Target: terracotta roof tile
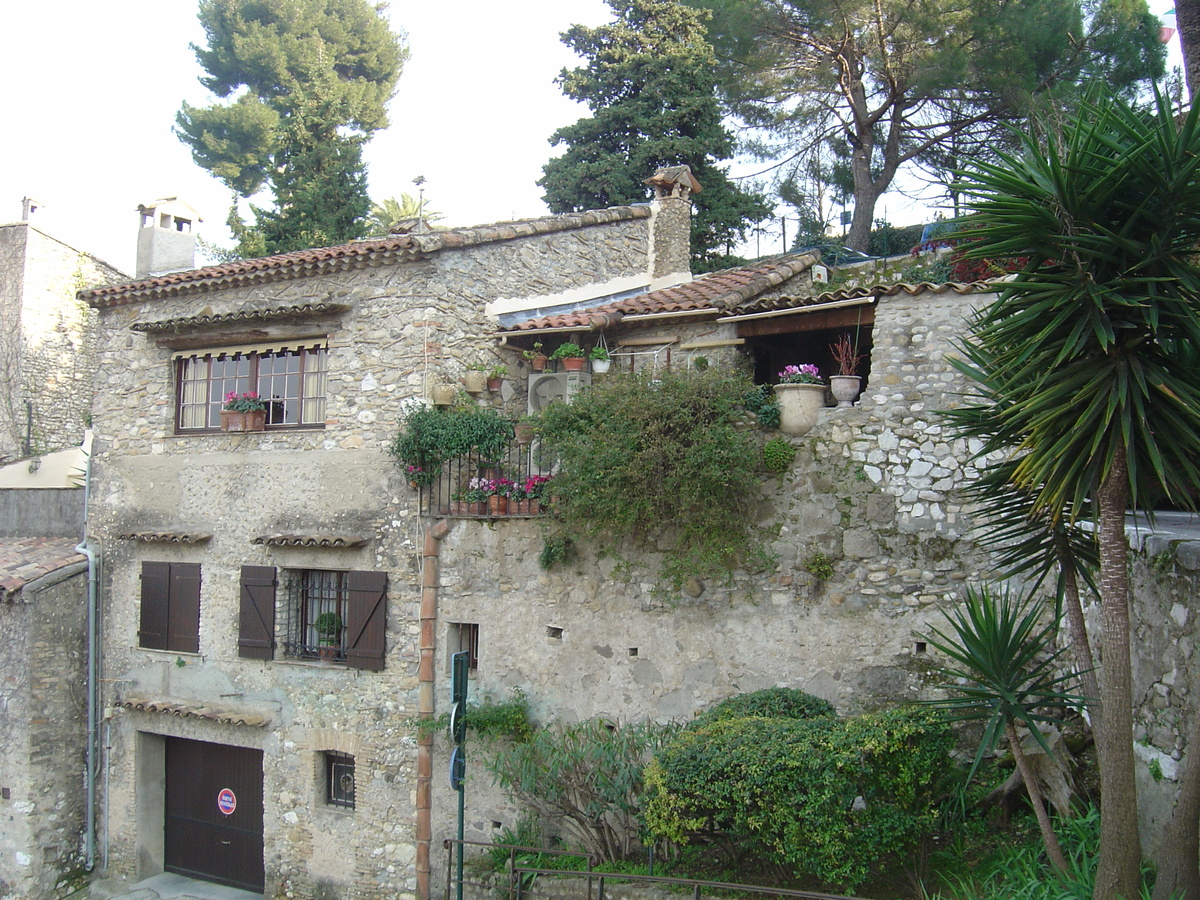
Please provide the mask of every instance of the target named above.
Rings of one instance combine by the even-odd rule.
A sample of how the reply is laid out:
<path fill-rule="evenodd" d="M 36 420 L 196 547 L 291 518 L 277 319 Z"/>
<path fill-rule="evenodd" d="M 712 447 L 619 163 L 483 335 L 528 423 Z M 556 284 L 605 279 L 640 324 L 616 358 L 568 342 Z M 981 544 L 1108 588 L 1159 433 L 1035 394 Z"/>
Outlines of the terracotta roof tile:
<path fill-rule="evenodd" d="M 135 323 L 130 326 L 130 330 L 150 334 L 168 333 L 182 330 L 222 324 L 295 318 L 311 318 L 343 312 L 350 308 L 347 304 L 324 303 L 294 305 L 269 309 L 251 309 L 216 315 L 200 315 L 167 320 Z"/>
<path fill-rule="evenodd" d="M 804 253 L 771 258 L 749 265 L 707 274 L 685 283 L 641 294 L 590 309 L 542 317 L 519 323 L 501 331 L 510 333 L 546 329 L 576 328 L 594 330 L 614 325 L 626 316 L 673 312 L 695 312 L 697 316 L 717 314 L 736 308 L 806 270 L 820 259 L 817 253 Z"/>
<path fill-rule="evenodd" d="M 146 543 L 171 543 L 188 544 L 203 543 L 211 540 L 213 536 L 211 533 L 199 532 L 147 531 L 140 532 L 128 532 L 119 534 L 117 539 L 130 540 Z"/>
<path fill-rule="evenodd" d="M 139 711 L 168 714 L 184 718 L 192 718 L 212 720 L 224 724 L 230 724 L 263 727 L 271 723 L 271 719 L 267 716 L 257 713 L 247 713 L 199 702 L 190 704 L 148 700 L 142 698 L 133 697 L 118 701 L 115 705 L 121 708 Z"/>
<path fill-rule="evenodd" d="M 107 286 L 78 292 L 79 299 L 98 309 L 143 300 L 285 280 L 348 269 L 414 262 L 440 251 L 537 235 L 573 230 L 595 225 L 650 217 L 649 206 L 620 207 L 422 234 L 404 234 L 227 263 L 167 274 L 126 284 Z"/>
<path fill-rule="evenodd" d="M 26 585 L 46 575 L 74 564 L 87 562 L 86 556 L 76 551 L 78 540 L 66 538 L 33 537 L 29 538 L 0 538 L 0 600 L 9 601 Z"/>
<path fill-rule="evenodd" d="M 340 548 L 361 546 L 367 543 L 369 538 L 351 535 L 312 535 L 290 534 L 273 534 L 255 537 L 251 543 L 274 546 L 313 547 L 320 548 Z"/>
<path fill-rule="evenodd" d="M 954 282 L 940 283 L 921 282 L 916 284 L 906 283 L 880 284 L 836 290 L 809 297 L 781 296 L 746 304 L 730 314 L 743 315 L 784 310 L 794 308 L 798 309 L 863 298 L 904 294 L 912 296 L 923 293 L 941 294 L 950 293 L 961 295 L 997 291 L 996 286 L 985 282 L 961 283 Z"/>

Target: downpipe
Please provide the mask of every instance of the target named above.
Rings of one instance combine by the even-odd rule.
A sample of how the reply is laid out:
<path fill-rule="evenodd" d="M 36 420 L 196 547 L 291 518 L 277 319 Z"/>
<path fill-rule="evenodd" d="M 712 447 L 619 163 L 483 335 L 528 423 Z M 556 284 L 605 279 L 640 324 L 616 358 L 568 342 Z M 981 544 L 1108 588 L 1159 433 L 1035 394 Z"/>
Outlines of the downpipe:
<path fill-rule="evenodd" d="M 96 831 L 95 827 L 96 795 L 96 766 L 98 742 L 98 707 L 97 703 L 98 683 L 98 577 L 96 556 L 87 539 L 88 530 L 92 452 L 92 438 L 87 441 L 87 457 L 84 479 L 84 519 L 82 540 L 74 550 L 87 558 L 88 572 L 88 593 L 86 691 L 87 731 L 85 765 L 85 871 L 92 872 L 95 866 Z"/>

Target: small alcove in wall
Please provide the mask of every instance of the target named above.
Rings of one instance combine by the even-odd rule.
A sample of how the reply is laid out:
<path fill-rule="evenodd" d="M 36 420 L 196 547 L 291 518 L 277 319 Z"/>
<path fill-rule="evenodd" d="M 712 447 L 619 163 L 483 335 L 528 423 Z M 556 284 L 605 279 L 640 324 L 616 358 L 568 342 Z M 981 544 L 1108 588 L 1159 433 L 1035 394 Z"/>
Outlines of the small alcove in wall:
<path fill-rule="evenodd" d="M 778 373 L 787 365 L 815 364 L 824 380 L 838 371 L 830 346 L 844 333 L 848 335 L 862 358 L 857 371 L 865 390 L 870 378 L 873 338 L 872 334 L 875 316 L 874 298 L 867 297 L 847 305 L 820 305 L 781 310 L 774 314 L 746 319 L 737 323 L 738 336 L 746 340 L 745 346 L 753 361 L 755 382 L 761 384 L 778 383 Z"/>

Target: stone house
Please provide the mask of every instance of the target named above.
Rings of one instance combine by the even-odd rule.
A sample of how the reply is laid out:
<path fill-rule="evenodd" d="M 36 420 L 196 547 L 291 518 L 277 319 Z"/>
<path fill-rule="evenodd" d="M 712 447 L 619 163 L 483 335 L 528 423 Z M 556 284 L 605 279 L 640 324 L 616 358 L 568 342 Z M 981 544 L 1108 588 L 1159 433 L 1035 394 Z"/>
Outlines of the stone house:
<path fill-rule="evenodd" d="M 75 296 L 83 288 L 126 280 L 128 276 L 92 255 L 65 244 L 36 225 L 36 204 L 26 199 L 22 221 L 0 225 L 0 398 L 0 461 L 50 452 L 80 444 L 88 420 L 94 371 L 93 312 Z"/>
<path fill-rule="evenodd" d="M 66 488 L 0 489 L 0 640 L 4 648 L 0 665 L 0 898 L 63 898 L 86 884 L 91 836 L 86 827 L 90 786 L 86 774 L 86 703 L 85 686 L 88 565 L 86 556 L 77 549 L 83 530 L 82 490 Z"/>
<path fill-rule="evenodd" d="M 459 378 L 470 364 L 521 363 L 491 339 L 496 321 L 593 305 L 687 279 L 687 194 L 668 187 L 657 203 L 464 230 L 419 232 L 168 274 L 80 293 L 99 318 L 90 543 L 102 556 L 104 785 L 100 814 L 103 875 L 130 882 L 167 869 L 282 897 L 428 896 L 431 764 L 428 742 L 419 747 L 413 718 L 433 708 L 432 637 L 421 622 L 422 550 L 427 529 L 412 491 L 386 450 L 396 434 L 402 400 L 427 396 L 433 384 Z M 263 432 L 221 431 L 221 399 L 230 391 L 270 397 Z M 513 377 L 485 402 L 500 406 L 522 403 L 523 384 Z"/>

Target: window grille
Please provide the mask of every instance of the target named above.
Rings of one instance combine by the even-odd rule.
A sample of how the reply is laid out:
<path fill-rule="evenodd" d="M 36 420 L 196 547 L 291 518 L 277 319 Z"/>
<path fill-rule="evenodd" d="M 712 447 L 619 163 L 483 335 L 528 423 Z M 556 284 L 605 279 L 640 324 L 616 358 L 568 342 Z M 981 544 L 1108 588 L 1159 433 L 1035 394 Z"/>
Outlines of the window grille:
<path fill-rule="evenodd" d="M 327 751 L 325 755 L 326 781 L 326 802 L 330 805 L 351 809 L 355 809 L 355 761 L 354 756 L 334 751 Z"/>

